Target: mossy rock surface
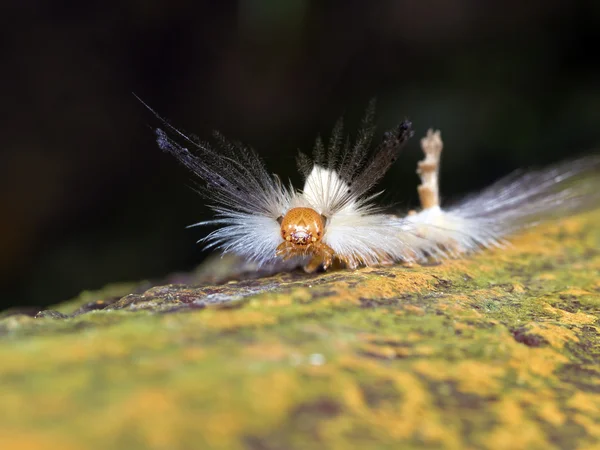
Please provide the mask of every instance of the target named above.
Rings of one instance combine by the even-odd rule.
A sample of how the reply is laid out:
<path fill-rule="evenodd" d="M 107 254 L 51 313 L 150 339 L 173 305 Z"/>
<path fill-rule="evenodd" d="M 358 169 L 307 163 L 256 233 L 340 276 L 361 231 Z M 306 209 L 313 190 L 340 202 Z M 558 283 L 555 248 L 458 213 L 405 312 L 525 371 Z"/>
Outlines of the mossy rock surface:
<path fill-rule="evenodd" d="M 434 266 L 390 267 L 307 275 L 297 272 L 218 284 L 190 285 L 120 285 L 89 293 L 38 316 L 12 315 L 0 318 L 0 449 L 234 449 L 265 450 L 377 448 L 592 449 L 600 446 L 600 211 L 540 226 L 512 239 L 513 246 Z M 191 284 L 224 279 L 231 266 L 215 264 L 193 274 L 178 277 Z"/>

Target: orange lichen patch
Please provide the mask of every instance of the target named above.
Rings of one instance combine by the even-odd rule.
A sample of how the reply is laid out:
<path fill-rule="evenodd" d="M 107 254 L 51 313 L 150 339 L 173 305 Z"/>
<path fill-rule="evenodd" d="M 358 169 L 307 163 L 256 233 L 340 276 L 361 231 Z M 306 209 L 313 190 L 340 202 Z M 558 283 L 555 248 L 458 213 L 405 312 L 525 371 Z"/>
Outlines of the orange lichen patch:
<path fill-rule="evenodd" d="M 482 264 L 478 266 L 478 270 L 483 273 L 489 273 L 494 271 L 496 269 L 492 266 L 487 264 Z"/>
<path fill-rule="evenodd" d="M 402 342 L 402 337 L 398 336 L 387 336 L 373 333 L 361 332 L 355 336 L 360 340 L 364 341 L 377 342 L 382 341 L 398 343 L 396 342 Z"/>
<path fill-rule="evenodd" d="M 363 282 L 357 288 L 358 292 L 363 292 L 371 297 L 392 297 L 404 292 L 418 292 L 429 287 L 434 278 L 428 274 L 409 272 L 405 269 L 391 268 L 391 274 L 395 274 L 395 278 L 390 278 L 373 274 L 365 278 Z"/>
<path fill-rule="evenodd" d="M 345 377 L 340 380 L 340 388 L 343 393 L 344 403 L 349 410 L 360 419 L 359 423 L 369 426 L 378 434 L 386 435 L 394 442 L 416 436 L 427 445 L 439 445 L 443 442 L 448 444 L 452 447 L 456 448 L 460 441 L 457 430 L 443 425 L 437 412 L 431 409 L 431 397 L 427 390 L 422 384 L 417 377 L 410 373 L 394 371 L 376 364 L 355 360 L 345 360 L 344 365 L 357 371 L 366 373 L 370 376 L 381 377 L 391 382 L 395 388 L 402 396 L 401 402 L 386 402 L 375 408 L 369 406 L 363 394 L 351 380 Z"/>
<path fill-rule="evenodd" d="M 277 308 L 282 307 L 286 307 L 290 305 L 295 301 L 301 301 L 306 300 L 310 298 L 310 293 L 308 289 L 304 290 L 298 290 L 300 291 L 295 293 L 294 297 L 265 295 L 259 303 L 263 308 L 268 308 L 273 307 Z"/>
<path fill-rule="evenodd" d="M 583 289 L 577 288 L 570 288 L 562 291 L 560 291 L 558 295 L 565 295 L 577 297 L 583 296 L 594 295 L 598 295 Z"/>
<path fill-rule="evenodd" d="M 209 320 L 205 320 L 203 324 L 208 328 L 223 330 L 232 330 L 247 327 L 254 327 L 266 325 L 271 325 L 277 323 L 277 317 L 269 314 L 256 311 L 229 311 L 225 310 L 213 315 Z"/>
<path fill-rule="evenodd" d="M 403 347 L 394 347 L 383 345 L 363 344 L 357 347 L 358 352 L 369 355 L 384 359 L 393 359 L 399 357 L 405 357 L 410 355 L 413 353 L 410 349 Z"/>
<path fill-rule="evenodd" d="M 421 435 L 426 444 L 432 445 L 444 442 L 451 446 L 455 446 L 461 441 L 456 429 L 442 426 L 438 413 L 430 408 L 432 400 L 427 390 L 414 375 L 400 372 L 393 379 L 396 386 L 403 393 L 403 400 L 399 413 L 394 417 L 385 414 L 377 414 L 375 420 L 381 424 L 382 428 L 389 430 L 391 435 L 397 439 L 403 438 L 413 435 Z"/>
<path fill-rule="evenodd" d="M 414 364 L 411 369 L 432 380 L 439 381 L 452 381 L 457 383 L 458 388 L 461 392 L 487 396 L 497 393 L 502 389 L 501 379 L 505 375 L 506 369 L 487 363 L 470 360 L 468 361 L 462 361 L 455 365 L 449 367 L 447 363 L 440 361 L 421 361 Z"/>
<path fill-rule="evenodd" d="M 461 259 L 444 261 L 442 264 L 435 266 L 423 268 L 424 272 L 430 275 L 438 277 L 451 279 L 456 281 L 463 282 L 467 279 L 476 279 L 481 277 L 482 271 L 480 268 L 481 260 L 476 264 L 472 263 L 482 255 L 478 254 L 474 254 L 470 260 L 465 260 Z M 429 287 L 438 290 L 435 284 Z"/>
<path fill-rule="evenodd" d="M 491 299 L 504 297 L 507 292 L 497 287 L 492 287 L 492 288 L 472 290 L 469 297 L 477 299 L 477 300 L 482 299 Z"/>
<path fill-rule="evenodd" d="M 560 221 L 557 225 L 560 231 L 568 235 L 576 235 L 582 232 L 584 226 L 581 220 L 576 219 L 571 217 L 572 218 L 567 218 Z"/>
<path fill-rule="evenodd" d="M 530 231 L 512 236 L 510 239 L 512 245 L 503 251 L 504 255 L 517 254 L 533 254 L 541 256 L 561 255 L 561 249 L 566 245 L 576 245 L 581 243 L 581 235 L 585 230 L 585 226 L 597 219 L 598 215 L 597 211 L 578 217 L 572 217 L 544 224 L 535 228 Z M 562 239 L 555 239 L 560 235 Z"/>
<path fill-rule="evenodd" d="M 423 316 L 426 312 L 421 308 L 417 306 L 413 305 L 404 305 L 403 307 L 403 311 L 412 314 L 419 316 Z"/>
<path fill-rule="evenodd" d="M 16 392 L 7 392 L 0 388 L 0 403 L 2 411 L 6 416 L 0 415 L 3 419 L 1 425 L 5 427 L 10 423 L 12 418 L 25 416 L 30 418 L 31 421 L 40 420 L 51 420 L 54 415 L 67 416 L 71 411 L 73 406 L 72 401 L 66 401 L 64 393 L 44 393 L 43 386 L 31 389 L 36 397 L 36 401 L 32 402 L 30 398 Z M 66 376 L 65 386 L 75 391 L 82 390 L 82 384 L 77 382 L 73 383 L 70 382 L 74 375 Z M 89 377 L 83 377 L 79 374 L 74 378 L 86 378 L 89 384 Z M 8 447 L 0 447 L 3 449 Z"/>
<path fill-rule="evenodd" d="M 542 273 L 536 277 L 537 280 L 546 281 L 551 281 L 556 280 L 557 277 L 556 274 L 550 273 Z"/>
<path fill-rule="evenodd" d="M 503 250 L 502 258 L 507 258 L 514 257 L 514 255 L 526 253 L 535 255 L 538 257 L 549 257 L 558 253 L 561 248 L 561 244 L 547 236 L 537 234 L 540 232 L 529 232 L 529 233 L 518 235 L 511 239 L 513 245 L 510 246 Z"/>
<path fill-rule="evenodd" d="M 19 431 L 13 429 L 0 427 L 0 449 L 12 450 L 79 450 L 81 447 L 76 440 L 70 439 L 65 434 L 42 432 L 30 429 Z"/>
<path fill-rule="evenodd" d="M 55 335 L 52 341 L 41 339 L 34 341 L 22 341 L 17 348 L 10 349 L 6 347 L 0 347 L 1 373 L 8 375 L 22 372 L 24 367 L 53 367 L 57 368 L 77 364 L 93 364 L 108 359 L 117 359 L 130 355 L 131 348 L 123 344 L 128 338 L 132 338 L 128 345 L 139 344 L 142 348 L 153 349 L 163 345 L 165 336 L 161 336 L 151 340 L 134 336 L 129 332 L 107 337 L 95 330 L 88 334 L 79 336 L 79 339 L 72 339 L 72 335 Z M 53 351 L 56 346 L 60 348 L 60 352 Z"/>
<path fill-rule="evenodd" d="M 511 358 L 506 365 L 515 371 L 519 383 L 527 382 L 536 385 L 546 382 L 550 379 L 555 379 L 554 374 L 561 366 L 569 361 L 568 358 L 552 348 L 533 348 L 527 347 L 521 344 L 513 343 L 511 350 Z"/>
<path fill-rule="evenodd" d="M 276 370 L 258 377 L 248 382 L 243 393 L 251 398 L 259 399 L 268 393 L 268 401 L 262 401 L 254 403 L 255 412 L 265 417 L 276 418 L 283 417 L 298 400 L 303 397 L 302 388 L 297 379 L 290 372 L 283 370 Z"/>
<path fill-rule="evenodd" d="M 563 425 L 567 420 L 567 414 L 557 401 L 556 395 L 552 390 L 546 389 L 538 389 L 534 391 L 526 390 L 519 390 L 517 397 L 521 405 L 527 406 L 529 411 L 534 415 L 538 417 L 545 422 L 555 427 Z"/>
<path fill-rule="evenodd" d="M 168 391 L 168 387 L 161 388 L 155 387 L 148 387 L 131 391 L 125 398 L 120 399 L 118 407 L 105 409 L 90 423 L 88 432 L 98 437 L 107 436 L 109 431 L 113 433 L 121 433 L 126 432 L 136 436 L 148 448 L 164 448 L 169 447 L 170 443 L 177 442 L 178 424 L 181 423 L 182 414 L 175 396 Z"/>
<path fill-rule="evenodd" d="M 522 294 L 526 292 L 526 291 L 522 284 L 517 283 L 513 283 L 512 286 L 513 293 L 518 294 Z"/>
<path fill-rule="evenodd" d="M 415 333 L 409 333 L 409 334 L 400 336 L 392 334 L 387 335 L 368 333 L 360 333 L 357 337 L 359 341 L 366 342 L 371 345 L 380 346 L 390 346 L 396 348 L 400 346 L 404 346 L 411 345 L 422 341 L 423 337 L 422 335 Z M 418 347 L 412 346 L 413 350 Z M 423 346 L 425 348 L 429 346 Z"/>
<path fill-rule="evenodd" d="M 382 268 L 376 269 L 366 268 L 353 272 L 352 282 L 347 282 L 343 279 L 336 282 L 334 292 L 328 288 L 328 294 L 321 301 L 333 305 L 360 304 L 359 298 L 397 298 L 400 293 L 417 292 L 427 289 L 434 278 L 427 274 L 418 274 L 408 273 L 405 269 L 394 267 L 385 269 L 389 276 L 380 276 Z M 302 296 L 307 300 L 318 296 L 319 291 L 322 287 L 307 290 Z M 335 280 L 340 276 L 328 274 L 319 280 L 324 283 L 329 279 Z M 297 299 L 294 290 L 293 298 Z M 258 297 L 256 301 L 261 302 Z"/>
<path fill-rule="evenodd" d="M 583 413 L 591 415 L 596 417 L 600 417 L 600 394 L 587 393 L 579 392 L 575 392 L 567 401 L 567 406 Z"/>
<path fill-rule="evenodd" d="M 454 329 L 458 332 L 464 333 L 465 332 L 470 331 L 474 331 L 478 328 L 475 325 L 462 322 L 458 322 L 454 324 Z"/>
<path fill-rule="evenodd" d="M 428 356 L 433 355 L 437 353 L 437 349 L 435 347 L 428 345 L 418 345 L 416 346 L 415 346 L 412 352 L 413 355 L 422 356 Z"/>
<path fill-rule="evenodd" d="M 464 392 L 482 395 L 489 395 L 498 392 L 502 387 L 500 383 L 500 379 L 505 373 L 505 369 L 497 366 L 476 361 L 463 361 L 458 364 L 454 370 L 457 375 L 459 389 Z"/>
<path fill-rule="evenodd" d="M 289 297 L 285 296 L 282 296 L 283 298 L 281 303 L 277 303 L 277 305 L 285 306 L 285 300 L 291 300 L 295 302 L 304 302 L 308 301 L 312 299 L 313 295 L 312 289 L 310 287 L 304 288 L 300 287 L 296 287 L 293 292 L 293 295 Z"/>
<path fill-rule="evenodd" d="M 289 348 L 277 342 L 273 342 L 268 344 L 256 344 L 244 347 L 243 352 L 244 350 L 245 355 L 254 360 L 267 361 L 278 361 L 287 359 L 291 357 L 291 353 Z"/>
<path fill-rule="evenodd" d="M 586 432 L 591 436 L 597 439 L 600 439 L 600 424 L 597 417 L 593 418 L 582 414 L 574 414 L 573 421 L 583 427 Z"/>
<path fill-rule="evenodd" d="M 557 316 L 560 323 L 567 325 L 585 325 L 594 323 L 599 319 L 593 315 L 580 312 L 574 313 L 569 312 L 558 308 L 555 308 L 549 305 L 545 305 L 544 310 L 552 315 Z"/>
<path fill-rule="evenodd" d="M 527 324 L 524 328 L 527 332 L 533 335 L 539 336 L 549 343 L 553 347 L 560 349 L 564 347 L 564 345 L 570 342 L 579 342 L 579 339 L 575 332 L 563 326 L 553 324 L 536 322 L 534 323 Z"/>
<path fill-rule="evenodd" d="M 543 420 L 556 427 L 563 425 L 566 421 L 566 416 L 564 412 L 560 410 L 557 404 L 548 402 L 538 403 L 536 410 L 537 415 Z"/>
<path fill-rule="evenodd" d="M 551 448 L 550 444 L 546 438 L 539 425 L 528 418 L 523 408 L 516 400 L 509 398 L 504 398 L 492 407 L 492 409 L 499 424 L 490 433 L 485 436 L 484 444 L 486 448 L 497 450 L 526 450 L 534 448 Z"/>
<path fill-rule="evenodd" d="M 432 361 L 418 361 L 411 365 L 411 369 L 415 372 L 428 378 L 437 381 L 441 381 L 449 379 L 449 377 L 452 375 L 446 371 L 447 366 L 441 361 Z"/>
<path fill-rule="evenodd" d="M 445 300 L 440 302 L 437 306 L 440 311 L 444 311 L 453 314 L 459 315 L 463 320 L 468 319 L 480 319 L 484 316 L 473 306 L 477 307 L 481 304 L 481 300 L 476 298 L 466 297 L 458 295 L 452 295 Z"/>
<path fill-rule="evenodd" d="M 515 390 L 515 397 L 518 397 L 520 404 L 524 406 L 531 406 L 536 407 L 542 403 L 557 403 L 557 394 L 552 390 L 548 388 L 539 388 L 535 390 L 532 390 L 520 388 L 521 389 Z"/>

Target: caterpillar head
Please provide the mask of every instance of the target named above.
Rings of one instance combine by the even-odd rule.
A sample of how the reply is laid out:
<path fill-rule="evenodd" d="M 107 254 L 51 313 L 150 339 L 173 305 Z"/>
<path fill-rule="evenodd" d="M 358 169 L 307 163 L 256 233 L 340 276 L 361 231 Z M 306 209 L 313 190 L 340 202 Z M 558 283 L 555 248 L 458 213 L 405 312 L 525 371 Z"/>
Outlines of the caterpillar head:
<path fill-rule="evenodd" d="M 325 218 L 312 208 L 302 207 L 297 207 L 289 210 L 281 220 L 281 235 L 284 240 L 298 246 L 306 246 L 320 242 L 324 234 L 325 228 Z"/>

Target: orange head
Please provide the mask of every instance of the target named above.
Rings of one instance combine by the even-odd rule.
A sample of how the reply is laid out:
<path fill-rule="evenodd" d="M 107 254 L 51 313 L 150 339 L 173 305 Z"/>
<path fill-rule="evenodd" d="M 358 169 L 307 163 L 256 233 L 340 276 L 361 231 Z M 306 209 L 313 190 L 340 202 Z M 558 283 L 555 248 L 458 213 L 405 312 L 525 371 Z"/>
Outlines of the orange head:
<path fill-rule="evenodd" d="M 324 233 L 324 219 L 320 214 L 311 208 L 301 207 L 297 207 L 289 210 L 283 218 L 281 222 L 281 234 L 284 240 L 296 245 L 303 246 L 319 242 L 322 238 Z"/>

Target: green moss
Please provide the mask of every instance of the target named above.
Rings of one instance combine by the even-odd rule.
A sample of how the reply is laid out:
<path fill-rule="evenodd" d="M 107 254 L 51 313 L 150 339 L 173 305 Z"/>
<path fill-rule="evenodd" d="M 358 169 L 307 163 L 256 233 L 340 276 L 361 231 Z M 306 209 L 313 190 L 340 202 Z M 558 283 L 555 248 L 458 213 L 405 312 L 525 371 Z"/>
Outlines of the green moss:
<path fill-rule="evenodd" d="M 120 285 L 83 296 L 54 308 L 63 315 L 48 312 L 35 318 L 17 314 L 0 320 L 0 448 L 71 449 L 90 448 L 202 448 L 247 449 L 364 448 L 592 448 L 600 444 L 600 229 L 600 211 L 537 228 L 514 239 L 514 246 L 435 266 L 367 269 L 311 275 L 293 273 L 216 285 L 207 282 L 229 278 L 216 263 L 189 276 L 190 285 L 171 285 L 146 288 L 138 284 Z M 238 267 L 229 260 L 223 260 L 227 268 Z"/>

